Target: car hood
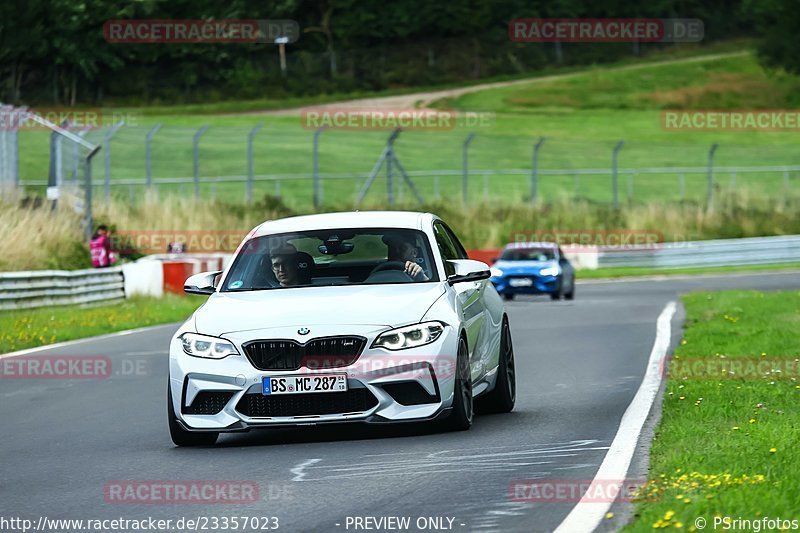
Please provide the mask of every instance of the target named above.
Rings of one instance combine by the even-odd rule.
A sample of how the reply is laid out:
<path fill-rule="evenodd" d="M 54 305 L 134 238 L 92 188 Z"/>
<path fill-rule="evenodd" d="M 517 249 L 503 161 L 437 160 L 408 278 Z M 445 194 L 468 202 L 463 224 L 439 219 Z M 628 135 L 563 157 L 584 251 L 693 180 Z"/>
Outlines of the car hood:
<path fill-rule="evenodd" d="M 332 325 L 367 325 L 394 326 L 418 322 L 430 307 L 445 291 L 443 282 L 387 285 L 361 285 L 326 287 L 308 287 L 241 292 L 228 292 L 214 293 L 204 305 L 195 312 L 195 331 L 204 334 L 218 336 L 234 332 L 291 326 Z"/>
<path fill-rule="evenodd" d="M 553 260 L 549 261 L 505 261 L 501 260 L 492 265 L 494 268 L 498 268 L 503 271 L 503 275 L 536 274 L 543 268 L 558 266 L 558 261 Z"/>

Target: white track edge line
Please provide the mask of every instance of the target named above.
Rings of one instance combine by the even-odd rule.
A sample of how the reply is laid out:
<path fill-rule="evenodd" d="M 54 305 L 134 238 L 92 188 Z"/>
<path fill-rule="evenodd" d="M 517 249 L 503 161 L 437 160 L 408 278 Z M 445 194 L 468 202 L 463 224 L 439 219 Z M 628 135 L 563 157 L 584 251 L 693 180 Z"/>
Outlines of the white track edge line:
<path fill-rule="evenodd" d="M 663 362 L 669 348 L 671 337 L 671 321 L 677 309 L 676 301 L 670 301 L 661 312 L 656 322 L 656 336 L 645 375 L 635 396 L 622 417 L 619 428 L 609 449 L 593 480 L 592 485 L 598 482 L 602 484 L 619 483 L 620 494 L 625 483 L 625 479 L 643 427 L 649 414 L 661 384 Z M 612 505 L 613 501 L 599 502 L 591 496 L 584 495 L 556 529 L 554 533 L 589 533 L 596 529 Z"/>

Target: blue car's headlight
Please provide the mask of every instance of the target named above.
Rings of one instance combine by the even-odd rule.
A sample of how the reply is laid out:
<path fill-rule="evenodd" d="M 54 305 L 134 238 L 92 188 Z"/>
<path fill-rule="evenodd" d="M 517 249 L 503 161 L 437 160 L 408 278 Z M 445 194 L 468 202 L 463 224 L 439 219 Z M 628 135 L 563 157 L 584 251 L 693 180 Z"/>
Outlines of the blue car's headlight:
<path fill-rule="evenodd" d="M 490 270 L 491 277 L 501 277 L 503 276 L 503 272 L 500 268 L 496 267 L 491 267 Z"/>
<path fill-rule="evenodd" d="M 230 355 L 238 354 L 238 352 L 233 344 L 225 339 L 203 335 L 192 333 L 184 333 L 180 338 L 184 352 L 191 356 L 203 358 L 217 359 L 221 359 Z"/>
<path fill-rule="evenodd" d="M 390 330 L 379 335 L 374 342 L 372 347 L 381 347 L 390 350 L 398 350 L 426 345 L 436 341 L 441 335 L 444 328 L 442 323 L 438 322 L 427 322 L 423 323 Z"/>
<path fill-rule="evenodd" d="M 560 273 L 560 268 L 557 266 L 554 266 L 550 267 L 546 267 L 541 269 L 540 271 L 540 275 L 545 276 L 558 276 Z"/>

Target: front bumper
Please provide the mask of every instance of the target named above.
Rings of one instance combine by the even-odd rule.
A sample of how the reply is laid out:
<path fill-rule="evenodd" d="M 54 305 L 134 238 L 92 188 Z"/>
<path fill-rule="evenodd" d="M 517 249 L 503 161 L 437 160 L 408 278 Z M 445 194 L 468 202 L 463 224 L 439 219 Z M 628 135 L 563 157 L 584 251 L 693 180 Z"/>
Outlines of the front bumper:
<path fill-rule="evenodd" d="M 457 347 L 457 332 L 449 325 L 436 342 L 422 347 L 392 352 L 381 348 L 369 348 L 376 336 L 389 328 L 378 326 L 351 326 L 345 333 L 367 337 L 366 347 L 356 361 L 348 366 L 313 371 L 303 367 L 295 371 L 257 370 L 245 355 L 233 355 L 220 360 L 201 359 L 185 354 L 177 333 L 170 344 L 170 384 L 176 418 L 186 429 L 202 431 L 245 431 L 252 428 L 275 427 L 351 422 L 374 423 L 408 422 L 435 419 L 446 414 L 452 405 Z M 266 396 L 262 394 L 262 378 L 302 374 L 326 374 L 347 372 L 347 392 L 333 392 Z M 226 336 L 244 354 L 242 344 L 250 340 L 276 338 L 295 338 L 297 327 L 239 333 Z M 314 338 L 342 334 L 343 327 L 314 326 Z M 299 337 L 298 342 L 311 340 Z"/>
<path fill-rule="evenodd" d="M 492 277 L 490 280 L 499 294 L 549 294 L 558 292 L 561 281 L 561 274 L 555 276 L 523 275 Z M 514 283 L 520 283 L 513 280 L 530 280 L 530 285 L 514 285 Z"/>

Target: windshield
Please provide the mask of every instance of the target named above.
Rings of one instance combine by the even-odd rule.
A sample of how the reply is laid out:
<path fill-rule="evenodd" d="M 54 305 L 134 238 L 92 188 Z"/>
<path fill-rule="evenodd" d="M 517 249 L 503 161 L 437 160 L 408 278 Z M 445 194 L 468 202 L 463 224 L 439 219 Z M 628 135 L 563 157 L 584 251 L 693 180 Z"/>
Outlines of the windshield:
<path fill-rule="evenodd" d="M 506 261 L 548 261 L 555 260 L 555 250 L 551 248 L 521 248 L 519 249 L 506 249 L 503 253 L 500 259 Z"/>
<path fill-rule="evenodd" d="M 259 290 L 308 286 L 352 285 L 394 283 L 414 283 L 438 281 L 428 240 L 420 230 L 368 228 L 364 229 L 331 229 L 261 236 L 250 240 L 238 254 L 221 290 L 225 292 Z"/>

